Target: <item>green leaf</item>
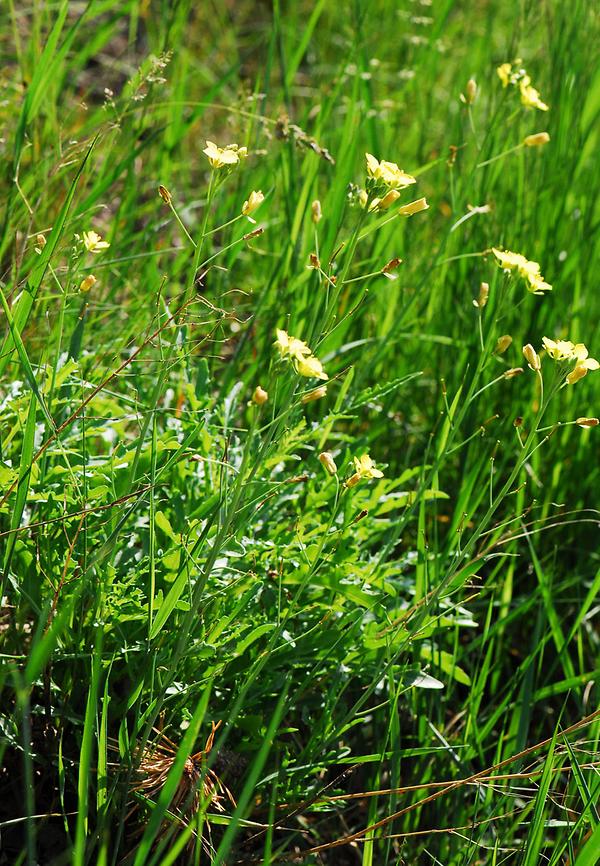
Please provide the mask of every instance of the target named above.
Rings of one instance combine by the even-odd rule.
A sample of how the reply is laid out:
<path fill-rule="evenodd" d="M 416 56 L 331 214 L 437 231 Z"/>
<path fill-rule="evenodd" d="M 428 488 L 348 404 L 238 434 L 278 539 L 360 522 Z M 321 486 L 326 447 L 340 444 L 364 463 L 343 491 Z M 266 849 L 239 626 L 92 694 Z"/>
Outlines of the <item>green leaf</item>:
<path fill-rule="evenodd" d="M 454 655 L 445 651 L 440 651 L 436 649 L 432 650 L 431 646 L 423 644 L 420 651 L 421 658 L 425 659 L 441 669 L 446 674 L 456 680 L 460 684 L 468 686 L 472 683 L 468 674 L 460 667 L 456 663 L 456 659 Z"/>

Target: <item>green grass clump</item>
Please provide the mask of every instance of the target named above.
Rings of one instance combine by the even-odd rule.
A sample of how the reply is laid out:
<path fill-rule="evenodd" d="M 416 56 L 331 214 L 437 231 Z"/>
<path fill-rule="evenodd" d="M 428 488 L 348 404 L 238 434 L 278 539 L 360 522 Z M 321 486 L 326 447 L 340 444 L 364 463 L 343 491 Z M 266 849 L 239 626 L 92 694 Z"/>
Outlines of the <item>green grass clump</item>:
<path fill-rule="evenodd" d="M 2 159 L 0 393 L 0 864 L 407 864 L 595 864 L 600 858 L 598 755 L 598 448 L 596 440 L 600 302 L 595 282 L 600 250 L 598 13 L 586 0 L 460 4 L 452 0 L 197 4 L 119 0 L 33 4 L 8 2 L 0 23 Z M 502 268 L 493 249 L 520 253 Z M 558 349 L 541 338 L 573 341 Z"/>

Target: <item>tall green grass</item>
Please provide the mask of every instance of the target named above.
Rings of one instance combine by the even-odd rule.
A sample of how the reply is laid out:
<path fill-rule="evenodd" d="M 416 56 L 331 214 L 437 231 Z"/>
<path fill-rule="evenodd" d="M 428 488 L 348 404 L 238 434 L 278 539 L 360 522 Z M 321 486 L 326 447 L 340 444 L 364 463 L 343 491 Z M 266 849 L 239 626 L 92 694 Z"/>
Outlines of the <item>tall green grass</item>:
<path fill-rule="evenodd" d="M 574 422 L 597 415 L 598 373 L 564 386 L 569 369 L 543 352 L 540 374 L 529 368 L 520 348 L 530 343 L 541 353 L 542 336 L 586 343 L 592 357 L 600 352 L 597 293 L 600 81 L 596 61 L 600 21 L 586 0 L 463 4 L 451 0 L 201 4 L 114 0 L 20 5 L 9 0 L 0 24 L 2 152 L 0 415 L 0 756 L 0 864 L 306 863 L 589 864 L 598 863 L 598 490 L 597 431 Z M 365 152 L 395 162 L 417 179 L 388 211 L 367 212 L 357 192 L 367 185 Z M 324 396 L 274 346 L 278 328 L 306 342 L 329 374 Z M 539 263 L 554 291 L 538 297 L 498 267 L 491 247 L 509 248 Z M 519 58 L 550 110 L 523 107 L 517 86 L 503 88 L 495 67 Z M 205 140 L 248 148 L 248 157 L 231 170 L 210 169 Z M 384 475 L 348 485 L 363 454 L 369 454 Z M 169 765 L 153 788 L 139 787 L 162 753 Z M 253 189 L 266 196 L 250 223 L 241 210 Z M 110 246 L 87 252 L 82 234 L 94 229 Z M 430 208 L 407 218 L 397 208 L 423 196 Z M 543 147 L 523 147 L 524 137 L 545 130 L 551 138 Z M 338 471 L 330 476 L 318 459 L 331 453 Z M 488 304 L 477 306 L 482 282 L 489 285 Z M 257 386 L 269 392 L 266 403 L 252 400 Z M 219 723 L 212 749 L 204 749 L 214 723 Z"/>

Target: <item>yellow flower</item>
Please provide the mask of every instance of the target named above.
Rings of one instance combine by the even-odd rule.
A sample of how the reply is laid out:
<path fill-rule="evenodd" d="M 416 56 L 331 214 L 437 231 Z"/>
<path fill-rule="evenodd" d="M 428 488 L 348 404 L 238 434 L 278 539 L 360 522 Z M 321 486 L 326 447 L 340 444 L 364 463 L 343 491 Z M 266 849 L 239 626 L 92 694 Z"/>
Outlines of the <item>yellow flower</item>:
<path fill-rule="evenodd" d="M 242 209 L 242 214 L 247 217 L 248 217 L 261 205 L 264 200 L 264 194 L 259 190 L 257 191 L 252 191 L 248 199 L 244 203 Z"/>
<path fill-rule="evenodd" d="M 91 229 L 89 232 L 83 232 L 83 242 L 87 251 L 96 254 L 100 253 L 101 251 L 110 247 L 110 243 L 102 240 L 100 235 Z"/>
<path fill-rule="evenodd" d="M 303 356 L 312 354 L 306 343 L 290 335 L 285 330 L 277 329 L 275 345 L 282 357 L 288 355 L 292 358 L 299 359 Z"/>
<path fill-rule="evenodd" d="M 319 200 L 314 200 L 311 205 L 311 216 L 313 223 L 317 223 L 321 220 L 322 216 L 322 211 L 321 204 Z"/>
<path fill-rule="evenodd" d="M 518 86 L 520 91 L 522 104 L 527 107 L 534 108 L 544 111 L 548 110 L 548 106 L 541 100 L 539 92 L 532 86 L 530 77 L 523 68 L 520 68 L 521 59 L 514 60 L 515 70 L 511 63 L 503 63 L 497 69 L 497 73 L 505 89 L 509 84 Z"/>
<path fill-rule="evenodd" d="M 401 170 L 396 163 L 383 160 L 379 162 L 372 154 L 366 153 L 367 168 L 367 172 L 370 177 L 381 182 L 391 189 L 402 189 L 416 182 L 415 178 Z"/>
<path fill-rule="evenodd" d="M 530 83 L 529 76 L 525 76 L 520 82 L 519 86 L 521 95 L 521 101 L 524 106 L 531 108 L 536 108 L 542 111 L 547 111 L 549 107 L 541 100 L 539 92 Z"/>
<path fill-rule="evenodd" d="M 531 147 L 540 146 L 544 145 L 550 141 L 550 137 L 548 133 L 544 131 L 526 136 L 523 142 L 525 146 Z"/>
<path fill-rule="evenodd" d="M 96 277 L 94 275 L 90 274 L 81 281 L 79 287 L 79 291 L 83 293 L 90 291 L 97 281 Z"/>
<path fill-rule="evenodd" d="M 550 357 L 557 361 L 568 361 L 575 360 L 575 366 L 566 377 L 567 384 L 572 385 L 587 375 L 588 371 L 597 371 L 600 367 L 600 363 L 595 359 L 590 357 L 586 346 L 582 343 L 573 344 L 572 341 L 564 340 L 555 341 L 547 337 L 543 337 L 542 342 L 546 350 Z"/>
<path fill-rule="evenodd" d="M 297 357 L 297 367 L 298 373 L 302 376 L 310 378 L 318 378 L 326 381 L 329 377 L 325 372 L 319 359 L 312 355 L 306 357 L 302 356 Z"/>
<path fill-rule="evenodd" d="M 359 458 L 353 458 L 356 471 L 363 478 L 379 478 L 383 477 L 383 472 L 377 469 L 373 460 L 368 454 L 364 454 Z"/>
<path fill-rule="evenodd" d="M 337 472 L 337 466 L 331 452 L 324 452 L 320 453 L 318 458 L 321 463 L 326 470 L 330 475 L 335 475 Z"/>
<path fill-rule="evenodd" d="M 551 358 L 558 361 L 567 360 L 573 358 L 574 356 L 575 345 L 570 341 L 561 340 L 555 341 L 544 336 L 542 340 L 542 343 L 546 351 Z"/>
<path fill-rule="evenodd" d="M 206 147 L 203 152 L 208 158 L 210 165 L 215 169 L 220 169 L 226 166 L 233 166 L 240 162 L 240 150 L 245 150 L 247 155 L 247 148 L 238 149 L 236 145 L 229 145 L 225 148 L 221 148 L 211 141 L 207 139 Z"/>
<path fill-rule="evenodd" d="M 538 354 L 530 343 L 523 347 L 522 351 L 524 356 L 528 363 L 528 366 L 533 370 L 538 372 L 541 368 L 541 360 Z"/>
<path fill-rule="evenodd" d="M 528 291 L 536 295 L 541 295 L 547 291 L 552 291 L 552 285 L 544 281 L 540 274 L 531 274 L 527 276 L 528 284 Z"/>
<path fill-rule="evenodd" d="M 430 208 L 425 198 L 420 198 L 399 208 L 398 213 L 399 215 L 410 216 Z"/>
<path fill-rule="evenodd" d="M 499 264 L 503 269 L 512 270 L 522 266 L 527 263 L 527 259 L 520 254 L 505 250 L 504 251 L 496 248 L 491 249 Z"/>
<path fill-rule="evenodd" d="M 505 62 L 498 67 L 496 71 L 501 81 L 504 88 L 506 88 L 511 81 L 512 65 L 511 63 Z"/>
<path fill-rule="evenodd" d="M 345 485 L 348 489 L 354 486 L 364 479 L 382 478 L 384 473 L 377 469 L 373 460 L 368 454 L 363 454 L 360 458 L 354 457 L 353 459 L 355 470 L 354 474 L 345 481 Z"/>
<path fill-rule="evenodd" d="M 524 278 L 527 282 L 527 288 L 531 293 L 539 295 L 546 291 L 551 291 L 552 287 L 550 283 L 545 282 L 540 272 L 540 267 L 539 263 L 527 260 L 523 255 L 506 250 L 503 251 L 496 248 L 492 248 L 493 253 L 501 267 L 506 270 L 516 270 L 520 276 Z"/>

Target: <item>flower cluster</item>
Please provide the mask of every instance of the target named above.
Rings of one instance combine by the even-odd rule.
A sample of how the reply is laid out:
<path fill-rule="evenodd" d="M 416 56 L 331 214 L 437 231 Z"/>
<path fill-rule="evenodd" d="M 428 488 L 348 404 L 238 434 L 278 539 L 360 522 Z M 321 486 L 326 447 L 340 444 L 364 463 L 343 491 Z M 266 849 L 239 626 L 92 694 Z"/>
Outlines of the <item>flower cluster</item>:
<path fill-rule="evenodd" d="M 379 161 L 371 153 L 366 153 L 367 170 L 368 178 L 375 182 L 372 186 L 382 187 L 389 190 L 394 190 L 403 189 L 412 184 L 416 183 L 416 179 L 399 168 L 397 164 L 384 160 Z"/>
<path fill-rule="evenodd" d="M 368 206 L 369 212 L 384 211 L 393 206 L 400 197 L 400 191 L 415 183 L 416 179 L 399 168 L 397 164 L 384 160 L 379 161 L 371 153 L 366 153 L 367 171 L 366 189 L 353 188 L 351 197 L 355 198 L 363 209 Z M 400 215 L 409 216 L 429 208 L 426 198 L 420 198 L 400 208 L 397 213 Z"/>
<path fill-rule="evenodd" d="M 543 337 L 542 342 L 547 354 L 554 360 L 560 362 L 571 362 L 575 361 L 575 365 L 567 375 L 565 380 L 567 384 L 572 385 L 587 375 L 588 371 L 594 371 L 600 369 L 600 363 L 595 359 L 590 357 L 586 346 L 582 343 L 575 344 L 568 340 L 561 340 L 555 341 L 547 337 Z"/>
<path fill-rule="evenodd" d="M 542 340 L 543 347 L 550 358 L 557 363 L 564 364 L 566 368 L 571 367 L 565 378 L 566 384 L 572 385 L 586 376 L 589 371 L 594 371 L 600 369 L 600 363 L 595 359 L 590 357 L 586 346 L 582 343 L 574 343 L 569 340 L 553 340 L 544 336 Z M 538 372 L 541 368 L 541 358 L 530 343 L 523 347 L 523 353 L 531 369 Z"/>
<path fill-rule="evenodd" d="M 281 357 L 291 361 L 299 374 L 304 377 L 325 380 L 329 378 L 320 361 L 317 357 L 313 355 L 311 350 L 305 342 L 295 337 L 291 336 L 284 330 L 277 329 L 275 345 Z"/>
<path fill-rule="evenodd" d="M 219 170 L 225 168 L 231 169 L 247 157 L 248 152 L 246 147 L 240 147 L 236 144 L 230 144 L 223 148 L 220 147 L 210 140 L 206 140 L 206 148 L 202 151 L 207 157 L 212 168 Z"/>
<path fill-rule="evenodd" d="M 508 271 L 516 271 L 518 275 L 525 279 L 527 283 L 527 287 L 530 292 L 537 295 L 541 295 L 545 292 L 552 290 L 552 285 L 544 281 L 540 271 L 540 267 L 539 263 L 527 259 L 523 255 L 506 250 L 502 250 L 495 248 L 491 249 L 500 267 Z"/>
<path fill-rule="evenodd" d="M 522 104 L 526 107 L 531 108 L 536 108 L 542 111 L 548 111 L 548 105 L 542 101 L 538 90 L 532 86 L 530 77 L 527 73 L 525 69 L 520 66 L 521 60 L 515 60 L 513 64 L 507 62 L 500 65 L 497 69 L 497 73 L 502 83 L 505 88 L 510 85 L 517 86 L 520 92 Z"/>

